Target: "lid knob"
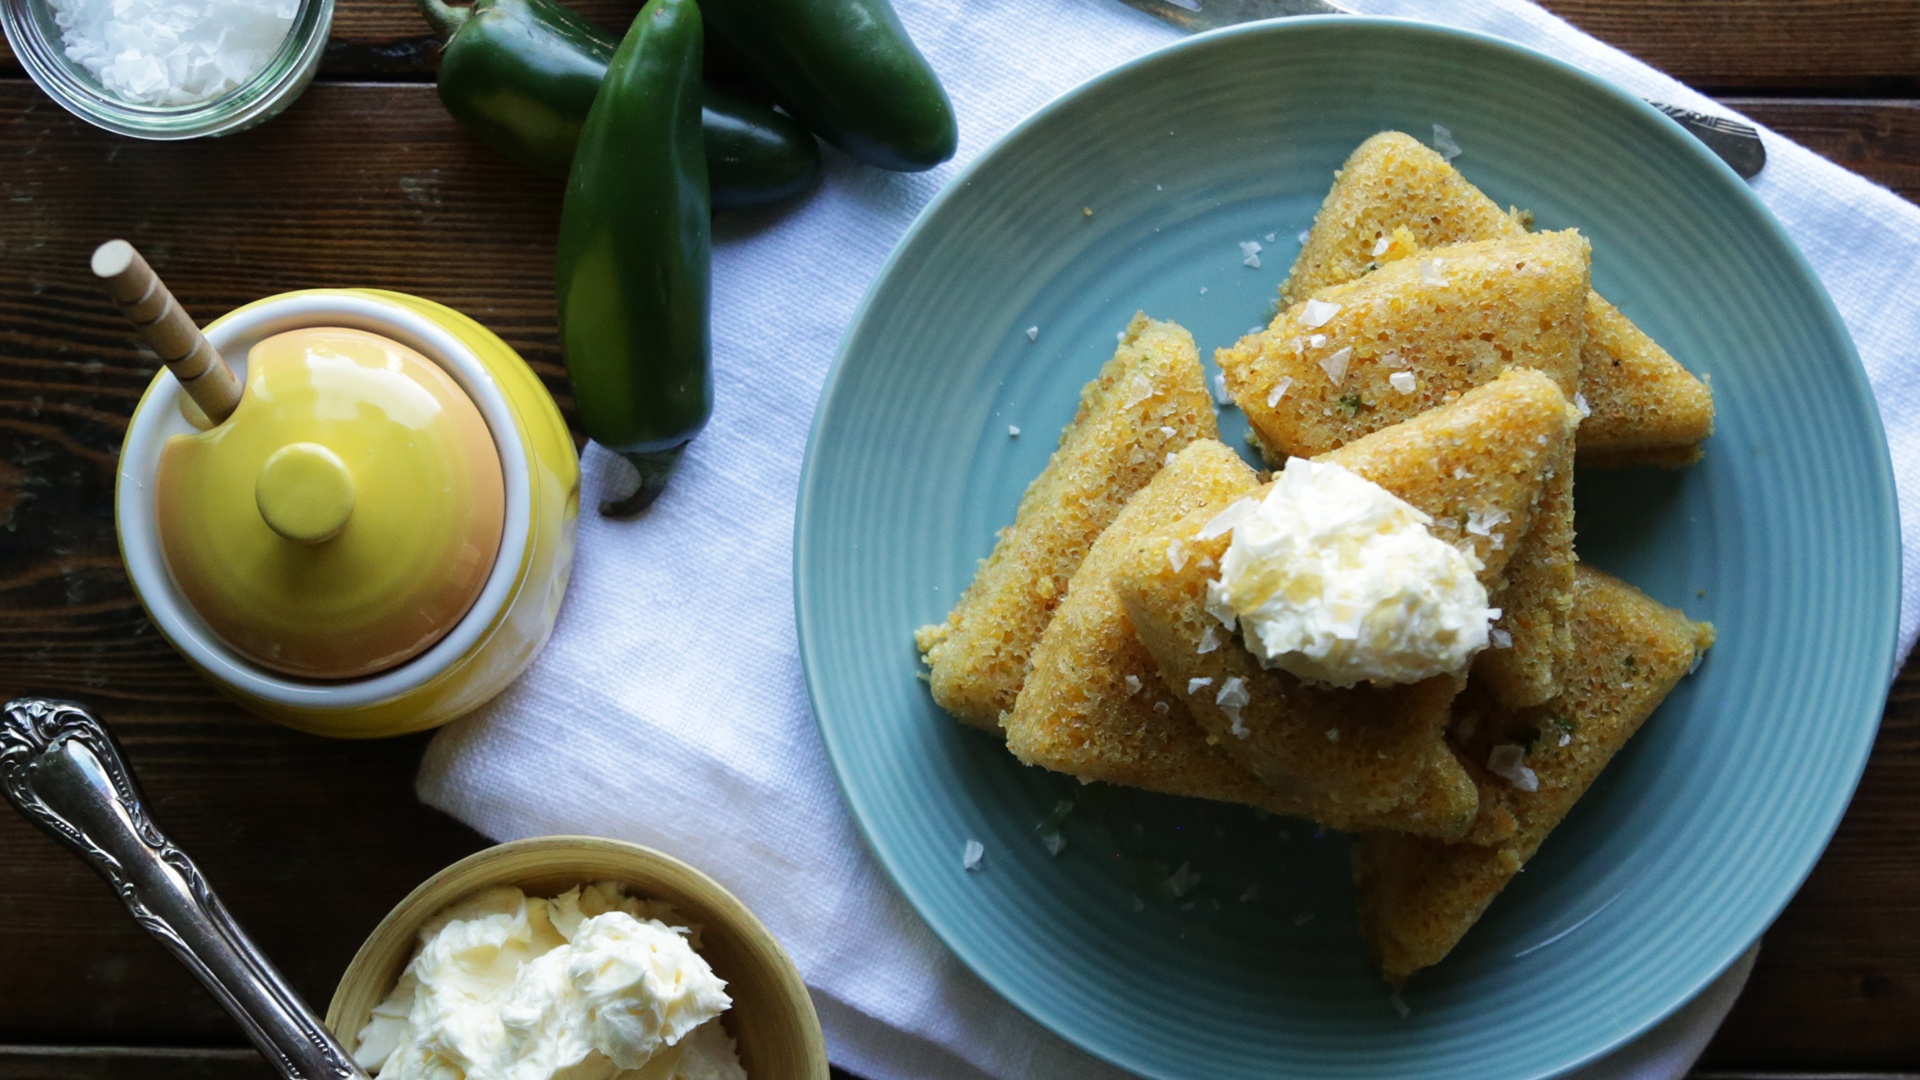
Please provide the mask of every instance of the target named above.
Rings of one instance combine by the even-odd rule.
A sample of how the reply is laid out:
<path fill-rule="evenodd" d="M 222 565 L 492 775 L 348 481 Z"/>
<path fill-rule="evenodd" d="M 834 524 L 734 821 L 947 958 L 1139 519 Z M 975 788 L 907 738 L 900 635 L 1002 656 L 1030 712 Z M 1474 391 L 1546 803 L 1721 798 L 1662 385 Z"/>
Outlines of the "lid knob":
<path fill-rule="evenodd" d="M 256 504 L 267 525 L 280 536 L 305 544 L 320 544 L 333 538 L 344 528 L 354 508 L 355 494 L 352 477 L 343 461 L 329 448 L 313 442 L 295 442 L 279 448 L 262 463 L 255 485 Z"/>

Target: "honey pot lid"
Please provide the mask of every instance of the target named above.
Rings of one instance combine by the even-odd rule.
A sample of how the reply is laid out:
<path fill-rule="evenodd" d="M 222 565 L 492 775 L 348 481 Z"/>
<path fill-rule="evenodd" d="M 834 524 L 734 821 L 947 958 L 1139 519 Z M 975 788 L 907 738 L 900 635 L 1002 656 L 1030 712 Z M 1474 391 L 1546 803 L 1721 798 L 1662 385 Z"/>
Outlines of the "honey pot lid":
<path fill-rule="evenodd" d="M 236 652 L 275 671 L 316 679 L 352 679 L 395 666 L 429 648 L 463 617 L 484 587 L 501 544 L 505 502 L 500 457 L 479 409 L 442 368 L 401 343 L 357 329 L 310 328 L 281 333 L 257 343 L 248 354 L 245 390 L 233 415 L 212 430 L 172 438 L 162 451 L 156 481 L 156 515 L 162 554 L 183 595 L 212 630 Z"/>

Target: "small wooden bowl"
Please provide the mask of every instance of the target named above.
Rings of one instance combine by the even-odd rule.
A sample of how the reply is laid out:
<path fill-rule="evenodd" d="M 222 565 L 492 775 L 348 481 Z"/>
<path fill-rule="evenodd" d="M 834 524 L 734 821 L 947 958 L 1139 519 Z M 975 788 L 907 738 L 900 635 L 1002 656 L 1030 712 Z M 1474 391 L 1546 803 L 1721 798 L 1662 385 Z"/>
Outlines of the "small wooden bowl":
<path fill-rule="evenodd" d="M 723 1022 L 736 1041 L 740 1061 L 751 1080 L 828 1080 L 829 1070 L 823 1035 L 810 995 L 788 954 L 752 912 L 716 882 L 688 864 L 653 849 L 614 840 L 583 836 L 549 836 L 506 843 L 478 852 L 438 872 L 408 895 L 381 921 L 350 962 L 329 1005 L 325 1022 L 350 1053 L 374 1006 L 386 998 L 416 949 L 418 928 L 435 913 L 480 889 L 501 884 L 517 886 L 531 896 L 551 897 L 577 885 L 608 880 L 627 884 L 636 896 L 670 902 L 684 918 L 701 926 L 702 954 L 726 984 L 734 1006 L 723 1014 Z"/>

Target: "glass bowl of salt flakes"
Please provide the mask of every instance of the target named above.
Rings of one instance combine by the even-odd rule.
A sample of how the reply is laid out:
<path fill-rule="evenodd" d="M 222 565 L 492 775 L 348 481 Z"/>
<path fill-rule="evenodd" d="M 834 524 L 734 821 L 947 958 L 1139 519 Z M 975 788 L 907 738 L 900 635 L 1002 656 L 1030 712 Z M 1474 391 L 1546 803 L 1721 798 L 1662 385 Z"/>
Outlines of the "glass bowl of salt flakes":
<path fill-rule="evenodd" d="M 126 136 L 155 140 L 178 140 L 227 134 L 258 124 L 286 107 L 306 88 L 315 73 L 330 30 L 334 0 L 0 0 L 0 20 L 15 56 L 41 89 L 67 110 L 99 127 Z"/>

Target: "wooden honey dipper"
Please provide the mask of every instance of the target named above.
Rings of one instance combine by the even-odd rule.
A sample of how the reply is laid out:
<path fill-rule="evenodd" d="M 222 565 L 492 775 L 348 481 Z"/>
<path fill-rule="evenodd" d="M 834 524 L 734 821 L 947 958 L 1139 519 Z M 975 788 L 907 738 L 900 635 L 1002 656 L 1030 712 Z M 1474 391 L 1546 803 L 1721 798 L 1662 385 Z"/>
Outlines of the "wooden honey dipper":
<path fill-rule="evenodd" d="M 116 239 L 101 244 L 91 256 L 90 267 L 108 296 L 134 326 L 141 339 L 158 355 L 213 426 L 227 420 L 239 403 L 243 388 L 230 366 L 180 306 L 149 265 L 130 243 Z"/>

